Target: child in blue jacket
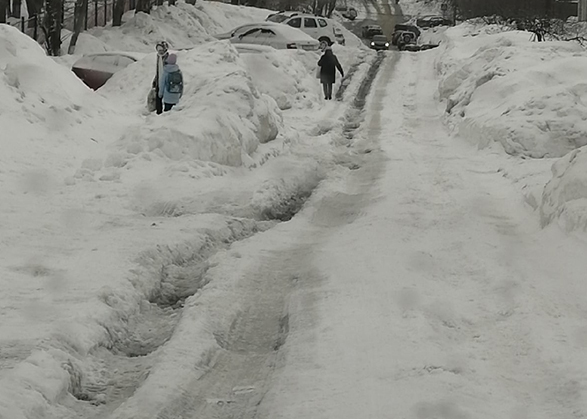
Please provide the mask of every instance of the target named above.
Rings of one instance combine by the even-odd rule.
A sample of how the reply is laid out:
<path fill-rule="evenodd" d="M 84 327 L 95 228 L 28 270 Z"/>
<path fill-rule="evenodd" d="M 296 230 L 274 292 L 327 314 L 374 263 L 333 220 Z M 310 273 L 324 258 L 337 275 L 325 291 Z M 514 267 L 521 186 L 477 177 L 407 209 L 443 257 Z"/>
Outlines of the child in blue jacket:
<path fill-rule="evenodd" d="M 164 106 L 164 112 L 171 110 L 179 101 L 183 93 L 183 76 L 177 64 L 177 56 L 174 54 L 169 54 L 165 61 L 163 68 L 162 83 L 159 84 L 159 89 L 158 94 L 162 99 Z"/>

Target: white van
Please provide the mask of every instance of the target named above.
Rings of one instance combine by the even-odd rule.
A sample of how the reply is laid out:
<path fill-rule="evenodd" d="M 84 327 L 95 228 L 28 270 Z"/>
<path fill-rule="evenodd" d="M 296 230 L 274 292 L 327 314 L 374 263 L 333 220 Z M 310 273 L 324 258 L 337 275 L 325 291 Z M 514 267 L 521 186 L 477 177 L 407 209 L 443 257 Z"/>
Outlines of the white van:
<path fill-rule="evenodd" d="M 310 36 L 320 41 L 321 48 L 331 45 L 335 42 L 336 34 L 333 24 L 326 19 L 320 16 L 316 16 L 309 14 L 305 14 L 298 12 L 280 12 L 268 16 L 266 20 L 271 22 L 282 23 L 301 30 Z"/>

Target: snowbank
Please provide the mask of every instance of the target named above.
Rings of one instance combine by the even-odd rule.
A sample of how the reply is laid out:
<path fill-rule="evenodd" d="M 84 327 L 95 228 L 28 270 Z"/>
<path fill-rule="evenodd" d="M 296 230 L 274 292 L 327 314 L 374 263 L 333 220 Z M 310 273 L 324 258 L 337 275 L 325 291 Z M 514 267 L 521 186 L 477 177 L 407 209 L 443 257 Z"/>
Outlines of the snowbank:
<path fill-rule="evenodd" d="M 320 94 L 314 74 L 314 69 L 318 60 L 318 54 L 309 52 L 285 50 L 272 50 L 267 52 L 252 54 L 242 54 L 241 57 L 245 63 L 253 81 L 260 91 L 272 97 L 282 110 L 293 108 L 311 108 L 319 102 Z"/>
<path fill-rule="evenodd" d="M 257 8 L 241 6 L 235 6 L 213 1 L 198 1 L 196 5 L 191 5 L 184 2 L 179 2 L 174 6 L 163 5 L 156 8 L 150 14 L 127 12 L 123 18 L 123 25 L 119 27 L 99 27 L 93 28 L 80 35 L 76 48 L 76 54 L 84 54 L 96 52 L 100 52 L 105 49 L 125 51 L 144 52 L 153 52 L 155 43 L 165 40 L 175 49 L 189 48 L 212 40 L 215 33 L 225 32 L 237 26 L 247 22 L 263 21 L 271 11 Z"/>
<path fill-rule="evenodd" d="M 434 0 L 401 0 L 398 4 L 402 11 L 402 14 L 406 16 L 413 17 L 428 15 L 442 15 L 441 6 L 442 2 Z"/>
<path fill-rule="evenodd" d="M 573 42 L 530 42 L 530 33 L 515 31 L 504 32 L 504 26 L 466 23 L 447 30 L 436 65 L 440 78 L 438 93 L 440 99 L 445 101 L 448 125 L 464 138 L 481 148 L 497 144 L 508 154 L 545 160 L 535 163 L 522 161 L 500 170 L 504 176 L 519 184 L 528 204 L 539 211 L 542 227 L 557 222 L 565 231 L 587 230 L 587 158 L 584 152 L 587 141 L 587 59 L 581 46 Z M 552 178 L 543 170 L 552 163 Z"/>
<path fill-rule="evenodd" d="M 567 231 L 578 230 L 587 231 L 587 156 L 585 147 L 570 153 L 556 162 L 552 167 L 552 178 L 544 189 L 542 203 L 540 207 L 541 223 L 545 226 L 555 221 Z"/>
<path fill-rule="evenodd" d="M 146 170 L 140 174 L 146 176 L 153 160 L 164 159 L 175 161 L 188 159 L 206 161 L 233 166 L 239 166 L 247 162 L 260 144 L 275 140 L 281 125 L 281 115 L 274 100 L 258 91 L 246 68 L 245 64 L 231 44 L 225 41 L 216 41 L 178 54 L 178 63 L 184 75 L 184 94 L 179 105 L 170 112 L 160 117 L 153 116 L 144 123 L 130 128 L 116 143 L 112 154 L 107 158 L 111 165 L 124 168 L 132 160 L 134 169 L 144 166 Z M 147 93 L 151 85 L 156 60 L 154 54 L 116 74 L 100 91 L 112 100 L 128 104 L 138 111 L 144 107 Z"/>
<path fill-rule="evenodd" d="M 117 126 L 123 122 L 109 106 L 107 101 L 90 90 L 68 69 L 58 64 L 48 57 L 37 43 L 16 29 L 6 25 L 0 25 L 0 110 L 0 125 L 2 129 L 2 152 L 0 158 L 0 179 L 25 167 L 49 167 L 58 171 L 77 159 L 84 157 L 92 147 L 91 139 L 99 136 L 96 128 L 109 119 L 109 126 Z"/>
<path fill-rule="evenodd" d="M 464 24 L 446 31 L 446 41 L 441 46 L 437 68 L 440 74 L 439 94 L 441 99 L 446 101 L 446 110 L 449 122 L 462 136 L 478 143 L 479 147 L 484 147 L 494 142 L 500 143 L 507 153 L 537 158 L 562 156 L 574 149 L 587 144 L 587 107 L 583 100 L 587 91 L 587 60 L 580 45 L 572 42 L 530 42 L 528 32 L 486 33 L 491 31 L 480 31 L 475 26 Z"/>

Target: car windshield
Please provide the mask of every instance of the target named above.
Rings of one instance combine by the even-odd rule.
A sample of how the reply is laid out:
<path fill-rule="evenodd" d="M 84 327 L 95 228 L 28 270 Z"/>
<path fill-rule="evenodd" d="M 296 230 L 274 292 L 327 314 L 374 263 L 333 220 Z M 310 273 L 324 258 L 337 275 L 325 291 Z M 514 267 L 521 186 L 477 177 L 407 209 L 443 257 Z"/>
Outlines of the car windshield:
<path fill-rule="evenodd" d="M 373 37 L 373 41 L 384 42 L 388 41 L 387 40 L 387 38 L 383 35 L 377 35 Z"/>
<path fill-rule="evenodd" d="M 269 17 L 267 20 L 272 22 L 281 23 L 287 19 L 288 19 L 288 16 L 281 14 L 276 14 L 274 15 Z"/>

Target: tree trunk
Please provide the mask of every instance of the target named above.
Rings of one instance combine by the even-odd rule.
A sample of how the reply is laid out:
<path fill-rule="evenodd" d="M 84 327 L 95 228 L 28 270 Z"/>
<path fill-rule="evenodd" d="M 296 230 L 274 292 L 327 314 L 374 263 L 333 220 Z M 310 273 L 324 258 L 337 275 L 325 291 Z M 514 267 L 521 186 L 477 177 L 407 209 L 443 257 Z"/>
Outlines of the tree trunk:
<path fill-rule="evenodd" d="M 46 38 L 46 42 L 48 54 L 54 56 L 59 56 L 61 51 L 61 40 L 62 18 L 62 0 L 46 0 L 46 10 L 43 28 Z"/>
<path fill-rule="evenodd" d="M 85 12 L 87 4 L 87 0 L 76 0 L 74 11 L 74 26 L 68 50 L 68 54 L 75 54 L 75 48 L 79 35 L 83 29 L 86 16 Z"/>
<path fill-rule="evenodd" d="M 43 3 L 42 1 L 36 0 L 26 0 L 27 9 L 30 17 L 31 16 L 36 15 L 40 15 L 42 9 Z"/>
<path fill-rule="evenodd" d="M 137 3 L 136 8 L 136 12 L 143 12 L 149 14 L 150 14 L 151 4 L 150 0 L 138 0 Z"/>
<path fill-rule="evenodd" d="M 22 17 L 21 16 L 21 0 L 13 0 L 12 3 L 11 11 L 10 13 L 11 17 L 18 18 Z"/>
<path fill-rule="evenodd" d="M 329 0 L 327 4 L 327 9 L 326 16 L 327 18 L 331 18 L 331 16 L 336 6 L 336 0 Z"/>
<path fill-rule="evenodd" d="M 0 0 L 0 23 L 6 23 L 7 21 L 6 17 L 8 9 L 8 1 L 10 0 Z"/>
<path fill-rule="evenodd" d="M 116 27 L 117 26 L 121 26 L 122 24 L 122 17 L 124 13 L 125 4 L 125 0 L 115 0 L 113 6 L 113 21 L 112 26 Z"/>

